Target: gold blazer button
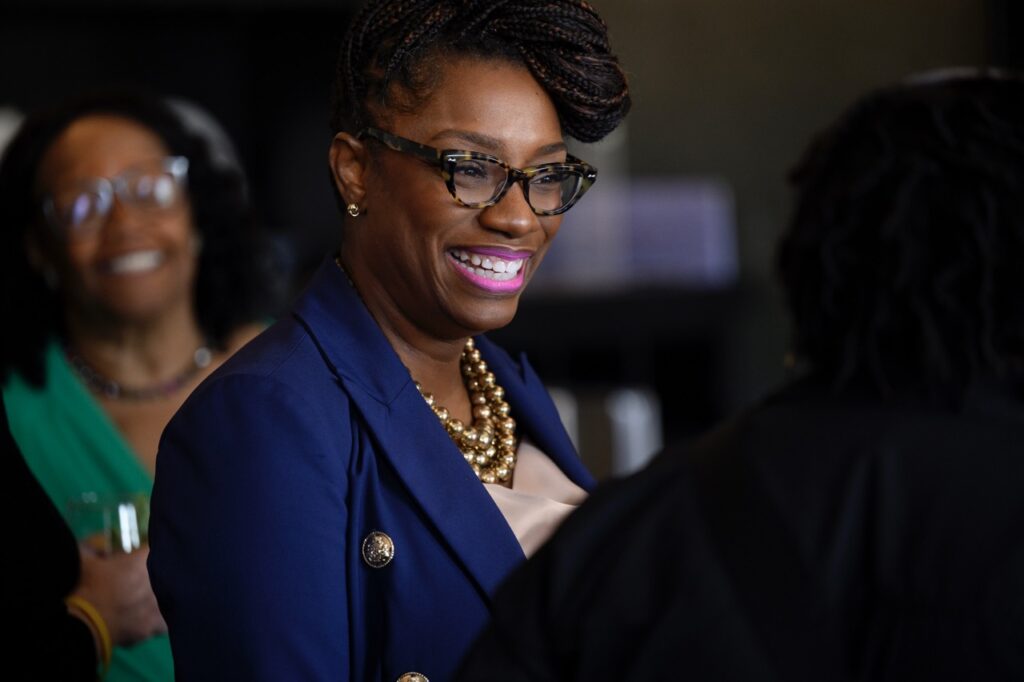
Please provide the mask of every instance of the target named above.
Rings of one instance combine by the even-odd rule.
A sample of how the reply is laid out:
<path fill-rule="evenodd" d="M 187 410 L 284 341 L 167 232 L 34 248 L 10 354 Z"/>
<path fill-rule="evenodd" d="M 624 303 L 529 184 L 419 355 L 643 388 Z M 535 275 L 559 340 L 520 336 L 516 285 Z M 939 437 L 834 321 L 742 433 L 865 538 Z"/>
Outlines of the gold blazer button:
<path fill-rule="evenodd" d="M 394 557 L 395 549 L 392 539 L 385 533 L 378 531 L 374 531 L 367 535 L 362 544 L 362 554 L 364 561 L 372 568 L 382 568 L 388 565 Z M 400 680 L 405 681 L 404 675 Z M 425 681 L 425 677 L 419 676 Z M 409 678 L 412 680 L 417 678 Z"/>

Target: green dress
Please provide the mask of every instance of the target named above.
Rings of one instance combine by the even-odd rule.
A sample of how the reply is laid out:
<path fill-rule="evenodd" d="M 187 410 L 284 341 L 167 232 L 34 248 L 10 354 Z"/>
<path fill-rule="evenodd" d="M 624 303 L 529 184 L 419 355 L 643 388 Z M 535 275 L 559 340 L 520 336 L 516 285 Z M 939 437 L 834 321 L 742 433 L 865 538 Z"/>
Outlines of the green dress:
<path fill-rule="evenodd" d="M 58 342 L 49 343 L 45 353 L 46 383 L 42 389 L 34 388 L 17 375 L 13 375 L 3 388 L 3 398 L 13 435 L 29 467 L 70 526 L 69 502 L 87 492 L 107 494 L 151 492 L 153 482 L 111 420 L 77 377 L 65 357 Z M 174 677 L 169 641 L 166 635 L 159 635 L 129 648 L 115 647 L 109 671 L 105 679 L 110 682 L 135 681 L 171 681 Z"/>

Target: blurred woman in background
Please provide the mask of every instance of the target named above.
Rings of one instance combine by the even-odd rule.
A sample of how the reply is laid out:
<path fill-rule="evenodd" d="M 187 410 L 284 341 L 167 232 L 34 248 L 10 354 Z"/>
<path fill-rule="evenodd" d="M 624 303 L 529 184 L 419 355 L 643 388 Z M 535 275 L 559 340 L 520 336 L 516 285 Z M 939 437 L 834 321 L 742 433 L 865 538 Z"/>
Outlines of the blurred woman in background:
<path fill-rule="evenodd" d="M 98 497 L 150 492 L 159 437 L 169 419 L 203 378 L 259 331 L 263 317 L 271 312 L 277 288 L 265 246 L 245 199 L 241 173 L 213 166 L 206 141 L 190 132 L 179 115 L 160 98 L 130 93 L 92 95 L 29 117 L 7 149 L 0 166 L 0 265 L 6 296 L 0 304 L 6 327 L 0 354 L 4 400 L 12 432 L 32 472 L 78 534 L 70 509 L 85 492 Z M 145 547 L 128 558 L 103 557 L 83 546 L 83 571 L 113 575 L 119 589 L 136 589 L 150 605 L 150 635 L 164 629 L 147 579 Z M 167 638 L 157 635 L 130 649 L 115 649 L 108 679 L 172 679 L 172 667 Z M 96 604 L 101 617 L 116 620 L 121 615 Z M 120 572 L 105 568 L 117 560 Z"/>

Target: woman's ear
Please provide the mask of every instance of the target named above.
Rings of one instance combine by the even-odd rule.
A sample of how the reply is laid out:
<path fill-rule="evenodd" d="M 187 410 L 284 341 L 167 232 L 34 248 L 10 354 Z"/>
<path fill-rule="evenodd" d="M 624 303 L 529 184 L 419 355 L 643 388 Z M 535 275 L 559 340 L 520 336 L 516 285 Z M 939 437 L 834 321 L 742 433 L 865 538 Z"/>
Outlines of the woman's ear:
<path fill-rule="evenodd" d="M 336 135 L 332 141 L 329 153 L 330 168 L 336 189 L 344 204 L 354 204 L 362 206 L 366 194 L 365 183 L 368 165 L 368 151 L 366 145 L 350 134 L 342 131 Z"/>

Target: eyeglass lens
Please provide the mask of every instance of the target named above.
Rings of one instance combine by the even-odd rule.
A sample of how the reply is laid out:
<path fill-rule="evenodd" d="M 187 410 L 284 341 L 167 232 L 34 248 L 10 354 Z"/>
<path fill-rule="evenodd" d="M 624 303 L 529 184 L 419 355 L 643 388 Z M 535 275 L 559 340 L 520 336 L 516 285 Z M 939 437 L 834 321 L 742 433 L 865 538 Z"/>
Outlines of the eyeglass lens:
<path fill-rule="evenodd" d="M 52 198 L 54 216 L 59 224 L 72 231 L 87 231 L 99 226 L 111 210 L 115 193 L 124 202 L 136 208 L 146 210 L 159 210 L 171 207 L 180 195 L 180 183 L 172 171 L 156 169 L 136 172 L 110 180 L 102 178 L 94 180 L 89 187 L 80 187 L 56 194 Z"/>
<path fill-rule="evenodd" d="M 488 203 L 501 193 L 508 178 L 507 170 L 500 164 L 489 160 L 472 158 L 455 161 L 453 165 L 453 177 L 456 196 L 462 203 L 473 205 Z M 551 170 L 534 175 L 529 179 L 527 196 L 530 206 L 539 211 L 556 211 L 570 203 L 577 194 L 582 177 L 574 172 L 562 170 Z"/>

